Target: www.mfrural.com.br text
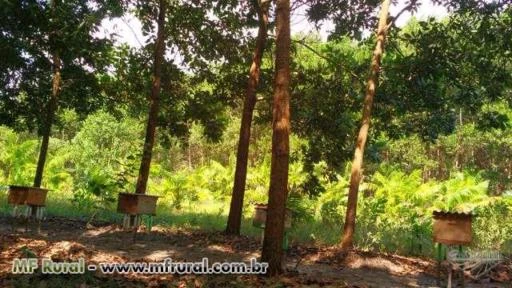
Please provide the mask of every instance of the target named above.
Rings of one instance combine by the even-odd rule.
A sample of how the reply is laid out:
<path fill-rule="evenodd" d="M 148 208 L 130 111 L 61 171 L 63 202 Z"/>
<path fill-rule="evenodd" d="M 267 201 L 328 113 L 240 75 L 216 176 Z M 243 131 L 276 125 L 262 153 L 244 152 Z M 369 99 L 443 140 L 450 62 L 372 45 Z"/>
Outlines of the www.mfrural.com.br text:
<path fill-rule="evenodd" d="M 73 262 L 57 262 L 47 258 L 40 259 L 34 258 L 18 258 L 13 260 L 12 265 L 12 274 L 31 274 L 39 270 L 43 274 L 83 274 L 87 271 L 94 272 L 98 271 L 104 274 L 129 274 L 133 273 L 138 274 L 266 274 L 268 263 L 262 262 L 258 262 L 255 258 L 251 258 L 249 263 L 241 262 L 217 262 L 209 263 L 208 258 L 204 258 L 199 262 L 174 262 L 171 258 L 167 258 L 159 262 L 133 262 L 119 263 L 113 262 L 109 263 L 87 264 L 83 258 Z"/>

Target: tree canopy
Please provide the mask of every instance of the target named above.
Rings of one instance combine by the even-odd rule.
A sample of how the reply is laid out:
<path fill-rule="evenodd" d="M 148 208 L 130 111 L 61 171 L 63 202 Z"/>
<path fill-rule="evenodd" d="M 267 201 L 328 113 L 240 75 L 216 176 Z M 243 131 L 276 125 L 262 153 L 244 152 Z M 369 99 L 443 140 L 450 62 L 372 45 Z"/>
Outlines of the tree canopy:
<path fill-rule="evenodd" d="M 35 171 L 34 186 L 52 189 L 50 205 L 68 203 L 78 213 L 112 222 L 118 193 L 125 192 L 161 196 L 157 213 L 166 215 L 158 224 L 201 228 L 210 227 L 232 234 L 262 235 L 262 259 L 270 263 L 270 274 L 281 274 L 283 250 L 290 243 L 337 245 L 344 230 L 344 247 L 423 256 L 432 256 L 432 212 L 439 209 L 460 212 L 477 211 L 482 217 L 475 220 L 474 247 L 512 251 L 512 163 L 512 1 L 434 0 L 428 3 L 447 10 L 443 17 L 415 17 L 424 1 L 270 0 L 150 0 L 82 0 L 58 1 L 21 0 L 0 2 L 0 188 L 4 185 L 28 185 Z M 121 43 L 117 35 L 101 32 L 110 24 L 128 19 L 141 24 L 142 42 L 139 47 Z M 256 209 L 266 209 L 270 225 L 253 227 L 249 224 Z M 403 26 L 398 18 L 411 14 Z M 286 226 L 290 212 L 293 220 L 290 229 Z M 134 214 L 127 215 L 137 227 Z"/>

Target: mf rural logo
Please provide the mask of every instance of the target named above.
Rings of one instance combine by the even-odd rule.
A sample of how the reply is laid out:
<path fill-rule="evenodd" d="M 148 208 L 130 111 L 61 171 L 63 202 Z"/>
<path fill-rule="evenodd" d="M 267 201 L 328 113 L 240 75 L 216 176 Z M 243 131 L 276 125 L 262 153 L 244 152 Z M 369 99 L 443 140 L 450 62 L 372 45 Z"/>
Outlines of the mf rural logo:
<path fill-rule="evenodd" d="M 39 266 L 39 260 L 36 258 L 15 258 L 12 263 L 12 274 L 31 274 L 38 269 L 41 268 L 41 273 L 46 274 L 84 274 L 86 269 L 92 270 L 85 265 L 85 260 L 82 258 L 75 262 L 54 262 L 53 260 L 46 258 L 41 259 L 41 263 Z M 96 270 L 96 267 L 93 268 Z"/>

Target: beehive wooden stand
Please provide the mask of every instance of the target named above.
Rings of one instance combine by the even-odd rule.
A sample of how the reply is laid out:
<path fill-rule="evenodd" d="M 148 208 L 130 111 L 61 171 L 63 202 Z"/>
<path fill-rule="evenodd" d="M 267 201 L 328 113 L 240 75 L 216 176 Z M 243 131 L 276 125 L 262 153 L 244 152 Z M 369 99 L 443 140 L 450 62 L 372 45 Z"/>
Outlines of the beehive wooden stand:
<path fill-rule="evenodd" d="M 121 213 L 132 215 L 136 215 L 143 214 L 156 216 L 156 207 L 157 201 L 159 197 L 151 195 L 130 193 L 119 193 L 118 204 L 117 211 Z"/>
<path fill-rule="evenodd" d="M 264 229 L 265 227 L 267 216 L 267 204 L 255 204 L 255 209 L 253 217 L 253 226 L 259 228 Z M 285 220 L 285 224 L 284 222 L 285 229 L 283 243 L 283 249 L 286 250 L 288 249 L 288 235 L 287 230 L 291 229 L 292 219 L 292 210 L 286 207 Z M 262 230 L 262 242 L 263 240 L 263 236 L 264 230 Z"/>
<path fill-rule="evenodd" d="M 267 214 L 267 205 L 265 204 L 256 204 L 255 207 L 255 211 L 253 217 L 253 227 L 264 228 L 265 226 Z M 285 229 L 287 229 L 291 228 L 291 219 L 292 213 L 291 209 L 287 208 L 286 210 L 285 219 Z"/>
<path fill-rule="evenodd" d="M 12 205 L 22 205 L 41 206 L 39 207 L 45 206 L 46 197 L 49 190 L 41 188 L 11 185 L 9 186 L 8 203 Z"/>
<path fill-rule="evenodd" d="M 443 260 L 442 253 L 442 248 L 441 244 L 448 245 L 458 245 L 461 252 L 462 250 L 462 245 L 469 245 L 472 240 L 472 214 L 436 211 L 433 211 L 433 241 L 437 244 L 438 272 L 438 287 L 441 283 L 441 261 Z M 448 280 L 448 287 L 451 287 L 451 281 L 452 269 L 450 268 Z M 464 286 L 464 273 L 462 272 L 461 274 L 460 281 L 463 288 Z M 464 270 L 464 265 L 462 265 L 461 271 Z"/>
<path fill-rule="evenodd" d="M 472 239 L 472 214 L 459 213 L 443 212 L 434 211 L 433 216 L 434 220 L 433 229 L 433 237 L 434 242 L 449 245 L 467 245 L 471 243 Z"/>
<path fill-rule="evenodd" d="M 37 231 L 40 232 L 40 225 L 44 215 L 44 211 L 46 204 L 46 200 L 49 189 L 35 187 L 12 185 L 10 185 L 8 195 L 7 203 L 13 206 L 11 215 L 16 219 L 21 218 L 27 219 L 26 220 L 25 232 L 28 230 L 28 221 L 31 217 L 37 221 Z M 12 222 L 12 229 L 16 231 L 16 223 L 18 220 Z"/>
<path fill-rule="evenodd" d="M 129 193 L 119 193 L 117 211 L 120 213 L 124 214 L 123 227 L 126 229 L 134 228 L 136 229 L 140 224 L 142 220 L 142 215 L 148 215 L 148 220 L 147 228 L 150 232 L 152 224 L 152 217 L 156 215 L 156 207 L 157 201 L 159 197 L 157 196 L 143 194 Z"/>

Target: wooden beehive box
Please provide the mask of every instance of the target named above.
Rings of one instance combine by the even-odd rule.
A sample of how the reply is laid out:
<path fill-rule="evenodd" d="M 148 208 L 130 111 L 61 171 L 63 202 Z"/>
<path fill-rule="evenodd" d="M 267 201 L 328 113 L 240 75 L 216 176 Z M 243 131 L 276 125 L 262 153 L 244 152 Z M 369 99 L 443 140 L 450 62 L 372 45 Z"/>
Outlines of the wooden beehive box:
<path fill-rule="evenodd" d="M 129 193 L 119 193 L 117 211 L 121 213 L 133 215 L 145 214 L 146 215 L 156 215 L 156 207 L 157 201 L 159 197 L 157 196 L 143 194 Z"/>
<path fill-rule="evenodd" d="M 256 204 L 255 207 L 255 211 L 253 217 L 253 226 L 260 228 L 264 228 L 265 227 L 267 212 L 267 205 L 265 204 Z M 285 221 L 285 229 L 287 229 L 291 228 L 291 223 L 292 213 L 291 209 L 286 208 Z"/>
<path fill-rule="evenodd" d="M 434 211 L 433 216 L 434 220 L 433 227 L 433 234 L 434 242 L 450 245 L 463 245 L 470 244 L 472 240 L 472 215 L 464 213 L 455 213 Z"/>
<path fill-rule="evenodd" d="M 14 185 L 9 185 L 8 204 L 17 205 L 44 206 L 45 206 L 46 197 L 49 190 L 41 188 L 35 187 L 18 186 Z"/>

